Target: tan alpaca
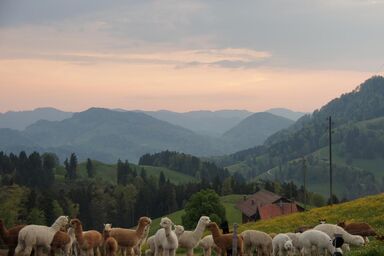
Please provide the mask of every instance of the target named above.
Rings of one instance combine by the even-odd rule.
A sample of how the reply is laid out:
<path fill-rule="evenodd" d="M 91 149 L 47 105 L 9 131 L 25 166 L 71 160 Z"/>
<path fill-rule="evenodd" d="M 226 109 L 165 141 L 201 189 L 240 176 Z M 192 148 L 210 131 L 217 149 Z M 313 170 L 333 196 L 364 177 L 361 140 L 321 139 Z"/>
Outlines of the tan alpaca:
<path fill-rule="evenodd" d="M 11 228 L 7 230 L 7 229 L 4 224 L 2 219 L 0 219 L 0 236 L 2 240 L 8 248 L 8 256 L 13 256 L 14 254 L 14 252 L 18 242 L 18 237 L 19 231 L 26 225 L 18 225 Z"/>
<path fill-rule="evenodd" d="M 134 252 L 135 255 L 137 256 L 141 256 L 142 248 L 142 247 L 147 239 L 148 237 L 148 236 L 150 229 L 150 225 L 148 225 L 144 230 L 143 234 L 140 240 L 137 245 L 133 248 Z"/>
<path fill-rule="evenodd" d="M 219 254 L 219 249 L 214 242 L 212 235 L 207 235 L 199 241 L 198 246 L 199 248 L 200 246 L 203 250 L 203 255 L 206 256 L 211 256 L 212 252 L 212 248 L 216 253 L 218 256 Z"/>
<path fill-rule="evenodd" d="M 75 235 L 79 249 L 80 249 L 80 254 L 83 255 L 93 256 L 94 254 L 95 249 L 98 256 L 100 253 L 99 247 L 102 246 L 103 241 L 102 236 L 99 232 L 95 230 L 83 231 L 82 225 L 80 220 L 76 219 L 72 219 L 70 223 L 72 227 L 73 227 L 75 231 Z"/>
<path fill-rule="evenodd" d="M 256 249 L 257 251 L 257 255 L 260 256 L 270 256 L 272 252 L 272 239 L 269 234 L 266 233 L 261 231 L 253 230 L 245 230 L 240 234 L 243 239 L 244 254 L 248 256 L 254 255 L 253 254 L 253 250 Z"/>
<path fill-rule="evenodd" d="M 230 234 L 221 234 L 220 230 L 215 222 L 212 222 L 206 225 L 207 229 L 211 231 L 213 239 L 216 245 L 219 249 L 221 256 L 226 255 L 226 251 L 230 249 L 232 249 L 233 239 L 233 234 L 229 233 Z M 241 256 L 243 255 L 243 240 L 241 236 L 237 234 L 237 254 Z"/>
<path fill-rule="evenodd" d="M 151 219 L 147 217 L 141 217 L 138 222 L 138 226 L 137 226 L 136 230 L 131 229 L 117 228 L 112 228 L 110 232 L 110 236 L 116 239 L 117 242 L 122 251 L 122 255 L 126 255 L 126 252 L 129 256 L 133 255 L 133 248 L 137 245 L 138 245 L 143 236 L 145 232 L 146 227 L 151 224 Z"/>

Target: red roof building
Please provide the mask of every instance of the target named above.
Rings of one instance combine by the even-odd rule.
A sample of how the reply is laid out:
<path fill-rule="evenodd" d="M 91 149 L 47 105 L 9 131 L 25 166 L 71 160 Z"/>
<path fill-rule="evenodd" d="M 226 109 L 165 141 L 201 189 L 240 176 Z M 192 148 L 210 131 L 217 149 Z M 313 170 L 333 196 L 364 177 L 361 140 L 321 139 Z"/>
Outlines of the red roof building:
<path fill-rule="evenodd" d="M 256 193 L 247 197 L 245 196 L 243 200 L 237 203 L 237 207 L 242 211 L 242 221 L 243 223 L 260 220 L 273 218 L 278 216 L 285 215 L 305 210 L 294 201 L 290 200 L 286 198 L 265 190 L 261 190 Z"/>

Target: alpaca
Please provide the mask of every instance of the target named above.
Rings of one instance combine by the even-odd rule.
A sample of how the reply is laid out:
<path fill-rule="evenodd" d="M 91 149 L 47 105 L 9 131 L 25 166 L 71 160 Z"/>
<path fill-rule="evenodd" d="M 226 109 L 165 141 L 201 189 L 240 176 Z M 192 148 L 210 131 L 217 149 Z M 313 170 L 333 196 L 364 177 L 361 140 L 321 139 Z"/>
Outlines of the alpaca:
<path fill-rule="evenodd" d="M 184 233 L 180 236 L 179 241 L 179 247 L 181 248 L 185 248 L 187 251 L 187 256 L 193 256 L 193 251 L 194 247 L 196 247 L 202 236 L 204 232 L 205 228 L 208 223 L 210 223 L 210 218 L 206 216 L 201 216 L 194 231 L 184 231 Z"/>
<path fill-rule="evenodd" d="M 348 244 L 359 246 L 363 246 L 365 243 L 363 237 L 358 235 L 352 235 L 347 232 L 343 228 L 333 224 L 320 224 L 313 228 L 316 230 L 319 230 L 327 234 L 331 239 L 335 239 L 335 234 L 341 234 L 343 238 L 345 243 Z"/>
<path fill-rule="evenodd" d="M 350 234 L 355 235 L 359 235 L 363 237 L 368 244 L 369 241 L 368 236 L 378 236 L 378 235 L 374 229 L 367 223 L 363 222 L 355 223 L 347 223 L 344 221 L 337 224 L 337 225 L 341 227 Z"/>
<path fill-rule="evenodd" d="M 70 238 L 69 249 L 70 253 L 68 254 L 72 255 L 74 254 L 76 256 L 78 255 L 78 250 L 76 238 L 75 233 L 75 229 L 73 227 L 69 227 L 67 233 L 68 234 Z"/>
<path fill-rule="evenodd" d="M 112 237 L 110 235 L 111 228 L 111 224 L 106 224 L 105 223 L 103 232 L 104 256 L 115 256 L 117 253 L 118 248 L 118 244 L 116 240 Z"/>
<path fill-rule="evenodd" d="M 146 227 L 152 223 L 151 219 L 147 217 L 141 217 L 138 222 L 138 226 L 137 226 L 136 230 L 131 229 L 119 228 L 112 228 L 110 232 L 110 236 L 116 239 L 120 248 L 121 248 L 122 255 L 126 255 L 127 252 L 129 256 L 133 255 L 133 248 L 139 243 L 143 236 L 145 232 Z"/>
<path fill-rule="evenodd" d="M 134 252 L 135 255 L 137 256 L 141 256 L 141 252 L 143 244 L 144 244 L 147 239 L 149 233 L 150 227 L 150 225 L 149 225 L 145 227 L 143 234 L 137 245 L 133 248 Z"/>
<path fill-rule="evenodd" d="M 292 240 L 293 248 L 294 246 L 293 253 L 295 255 L 299 255 L 301 251 L 302 247 L 299 241 L 299 238 L 302 233 L 284 233 Z"/>
<path fill-rule="evenodd" d="M 284 256 L 288 255 L 292 252 L 294 248 L 293 247 L 292 240 L 285 234 L 277 234 L 272 240 L 273 251 L 272 255 L 275 256 Z"/>
<path fill-rule="evenodd" d="M 14 254 L 15 249 L 17 245 L 19 231 L 24 227 L 26 226 L 24 225 L 18 225 L 11 228 L 7 230 L 2 219 L 0 219 L 0 236 L 2 240 L 8 248 L 8 256 L 13 256 Z"/>
<path fill-rule="evenodd" d="M 172 229 L 173 224 L 174 225 L 170 219 L 166 217 L 165 217 L 161 219 L 160 225 L 162 228 L 157 231 L 154 237 L 155 248 L 155 252 L 154 254 L 155 256 L 159 256 L 160 254 L 160 250 L 162 250 L 164 256 L 175 256 L 176 250 L 178 246 L 178 239 L 175 233 Z"/>
<path fill-rule="evenodd" d="M 247 230 L 245 231 L 244 231 L 240 234 L 243 239 L 244 254 L 248 256 L 251 256 L 253 251 L 256 249 L 257 251 L 257 255 L 260 256 L 270 256 L 272 252 L 272 239 L 269 234 L 266 233 L 261 231 L 253 230 Z"/>
<path fill-rule="evenodd" d="M 145 256 L 153 256 L 155 251 L 155 248 L 154 235 L 152 236 L 150 236 L 147 240 L 148 249 L 145 252 Z M 160 252 L 159 253 L 160 255 Z"/>
<path fill-rule="evenodd" d="M 210 222 L 210 223 L 206 225 L 207 229 L 211 231 L 213 239 L 216 245 L 219 249 L 220 254 L 222 255 L 226 255 L 228 249 L 232 249 L 234 235 L 230 233 L 226 234 L 221 234 L 219 228 L 215 222 Z M 241 236 L 237 234 L 237 254 L 241 256 L 243 255 L 243 240 Z"/>
<path fill-rule="evenodd" d="M 332 255 L 334 254 L 335 250 L 335 249 L 332 243 L 332 240 L 329 235 L 321 231 L 312 229 L 313 230 L 308 230 L 302 233 L 299 238 L 299 242 L 302 247 L 301 251 L 303 256 L 312 254 L 313 247 L 315 247 L 317 251 L 320 255 L 324 255 L 324 253 L 328 252 Z"/>
<path fill-rule="evenodd" d="M 147 239 L 147 244 L 149 248 L 149 249 L 146 250 L 145 253 L 146 256 L 153 256 L 155 252 L 155 248 L 154 235 Z M 176 225 L 174 231 L 178 239 L 179 239 L 180 235 L 184 232 L 184 227 L 180 225 Z M 162 248 L 159 248 L 159 254 L 162 254 Z"/>
<path fill-rule="evenodd" d="M 54 235 L 52 242 L 51 243 L 51 248 L 50 255 L 55 255 L 55 251 L 57 250 L 64 251 L 65 255 L 68 256 L 69 256 L 71 251 L 70 252 L 71 246 L 71 241 L 70 237 L 67 233 L 60 230 Z"/>
<path fill-rule="evenodd" d="M 203 255 L 206 256 L 211 256 L 212 252 L 212 247 L 218 256 L 220 254 L 219 249 L 214 242 L 212 235 L 207 235 L 199 241 L 198 246 L 199 247 L 203 249 Z"/>
<path fill-rule="evenodd" d="M 39 247 L 46 248 L 49 253 L 52 241 L 55 235 L 60 229 L 68 224 L 68 216 L 59 216 L 56 220 L 51 227 L 44 226 L 38 225 L 28 225 L 21 229 L 18 235 L 18 244 L 15 250 L 15 255 L 24 255 L 28 256 L 31 254 L 32 248 L 37 246 Z"/>
<path fill-rule="evenodd" d="M 102 246 L 103 241 L 102 236 L 99 232 L 95 230 L 83 231 L 82 222 L 78 219 L 72 219 L 70 222 L 71 226 L 74 228 L 76 240 L 79 248 L 80 250 L 80 254 L 82 255 L 86 255 L 93 256 L 95 249 L 98 256 L 100 254 L 99 247 Z"/>

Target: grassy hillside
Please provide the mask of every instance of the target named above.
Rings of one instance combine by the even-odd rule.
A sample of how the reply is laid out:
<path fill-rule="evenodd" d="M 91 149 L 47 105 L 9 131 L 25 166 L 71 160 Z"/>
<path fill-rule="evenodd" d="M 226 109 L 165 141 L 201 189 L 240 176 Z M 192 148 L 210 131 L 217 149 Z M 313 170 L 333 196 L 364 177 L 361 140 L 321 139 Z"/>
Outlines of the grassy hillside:
<path fill-rule="evenodd" d="M 298 213 L 287 216 L 279 217 L 273 219 L 240 225 L 239 230 L 255 229 L 267 232 L 275 232 L 277 233 L 294 231 L 298 227 L 304 225 L 317 225 L 319 219 L 325 218 L 328 223 L 336 223 L 343 220 L 352 221 L 367 222 L 380 233 L 384 235 L 384 194 L 379 194 L 381 195 L 370 196 L 342 204 L 313 209 L 303 213 Z M 345 255 L 355 256 L 366 255 L 384 255 L 384 243 L 373 239 L 368 245 L 363 248 L 353 248 L 351 252 Z"/>
<path fill-rule="evenodd" d="M 174 171 L 163 167 L 145 166 L 130 164 L 131 168 L 137 170 L 138 175 L 143 167 L 146 171 L 148 177 L 153 176 L 157 178 L 159 177 L 161 171 L 164 173 L 165 177 L 175 184 L 182 184 L 190 182 L 199 182 L 196 178 Z M 117 176 L 116 168 L 117 170 L 116 164 L 108 164 L 97 161 L 92 161 L 94 167 L 95 173 L 95 178 L 107 181 L 115 184 L 117 179 L 116 174 Z M 78 174 L 82 177 L 87 177 L 86 162 L 78 164 Z M 56 169 L 56 179 L 60 180 L 64 180 L 65 171 L 64 167 L 62 165 Z"/>
<path fill-rule="evenodd" d="M 234 194 L 232 195 L 222 196 L 220 199 L 222 204 L 225 206 L 226 212 L 226 217 L 230 226 L 233 226 L 233 223 L 241 223 L 241 212 L 235 206 L 236 202 L 237 202 L 243 198 L 243 195 L 238 195 Z M 184 210 L 181 210 L 168 215 L 167 216 L 176 224 L 181 224 L 181 217 L 184 213 Z M 151 235 L 155 233 L 159 228 L 160 218 L 158 218 L 153 220 L 151 227 L 150 233 Z"/>

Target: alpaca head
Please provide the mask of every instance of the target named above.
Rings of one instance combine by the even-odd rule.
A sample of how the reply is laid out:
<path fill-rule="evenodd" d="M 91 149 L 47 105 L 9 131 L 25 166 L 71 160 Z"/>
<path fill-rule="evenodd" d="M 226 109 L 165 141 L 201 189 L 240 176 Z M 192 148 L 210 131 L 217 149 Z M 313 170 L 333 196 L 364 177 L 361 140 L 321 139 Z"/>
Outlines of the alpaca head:
<path fill-rule="evenodd" d="M 146 217 L 140 217 L 139 222 L 138 220 L 139 225 L 147 226 L 151 224 L 151 222 L 152 222 L 150 218 Z"/>
<path fill-rule="evenodd" d="M 69 221 L 68 216 L 60 216 L 56 219 L 55 224 L 57 224 L 61 227 L 59 228 L 63 228 L 66 227 Z"/>
<path fill-rule="evenodd" d="M 284 245 L 285 250 L 290 251 L 293 249 L 293 245 L 291 240 L 289 240 L 285 242 Z"/>
<path fill-rule="evenodd" d="M 207 216 L 201 216 L 198 222 L 199 223 L 206 225 L 211 222 L 210 218 Z"/>
<path fill-rule="evenodd" d="M 353 244 L 357 246 L 361 246 L 365 245 L 365 241 L 363 237 L 358 235 L 354 235 L 356 236 L 353 236 Z"/>
<path fill-rule="evenodd" d="M 168 218 L 167 217 L 163 217 L 162 219 L 161 217 L 160 226 L 163 228 L 169 228 L 173 226 L 174 225 L 172 221 Z"/>
<path fill-rule="evenodd" d="M 207 229 L 211 231 L 217 229 L 218 229 L 218 227 L 216 223 L 215 222 L 211 222 L 207 224 L 206 227 Z"/>
<path fill-rule="evenodd" d="M 112 228 L 112 224 L 104 224 L 104 230 L 106 231 L 110 231 Z"/>
<path fill-rule="evenodd" d="M 72 219 L 70 222 L 70 226 L 74 228 L 75 229 L 77 229 L 78 228 L 82 225 L 80 220 L 78 219 Z"/>
<path fill-rule="evenodd" d="M 326 219 L 319 219 L 319 223 L 321 224 L 325 224 L 326 223 Z"/>
<path fill-rule="evenodd" d="M 337 223 L 337 225 L 343 228 L 347 227 L 346 226 L 346 221 L 342 221 L 342 222 Z"/>
<path fill-rule="evenodd" d="M 176 236 L 180 237 L 179 236 L 184 233 L 184 227 L 180 225 L 175 225 L 175 229 L 174 231 L 176 235 Z"/>

